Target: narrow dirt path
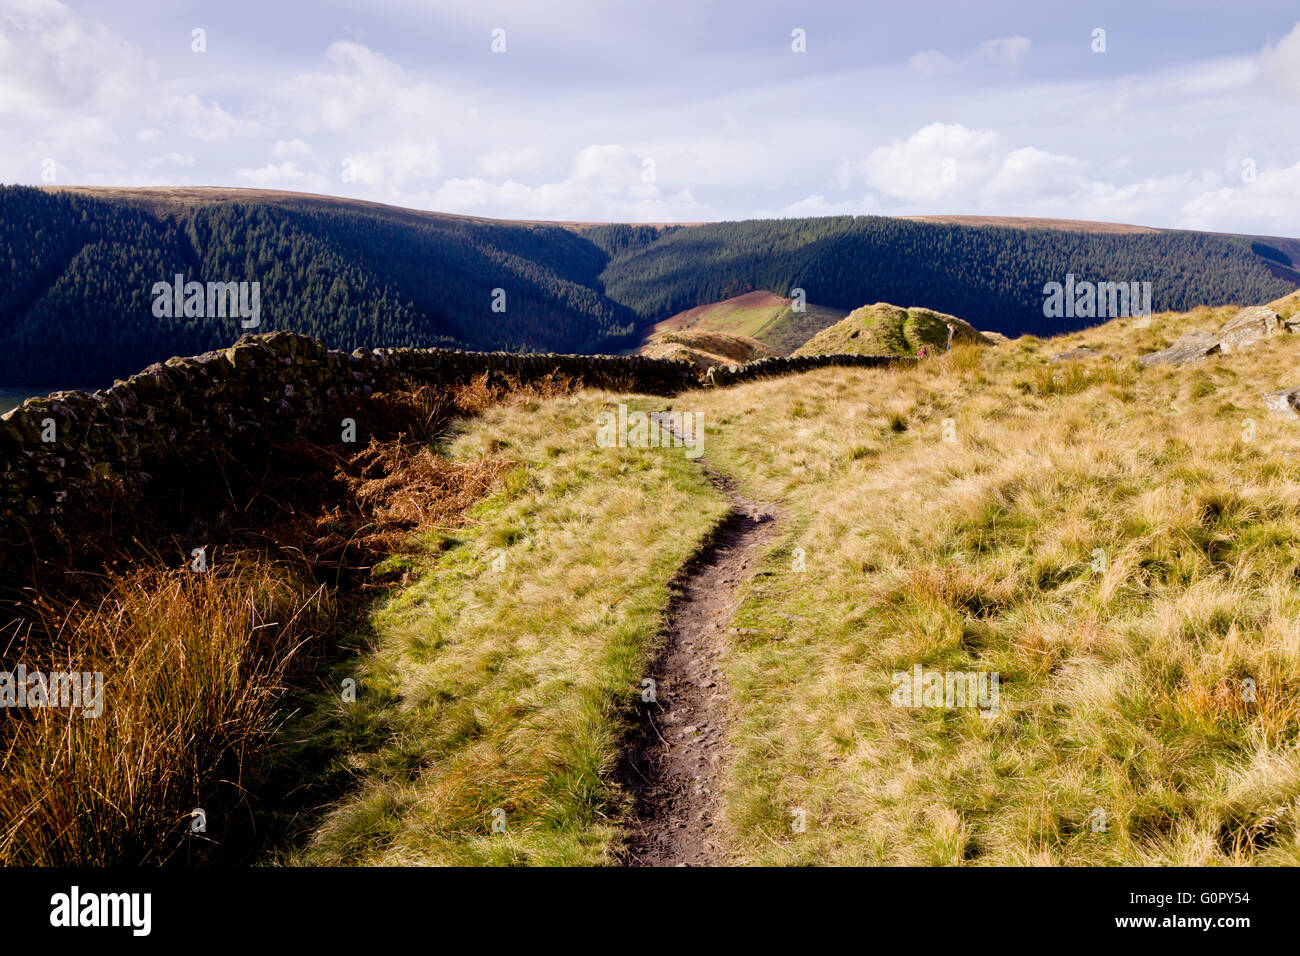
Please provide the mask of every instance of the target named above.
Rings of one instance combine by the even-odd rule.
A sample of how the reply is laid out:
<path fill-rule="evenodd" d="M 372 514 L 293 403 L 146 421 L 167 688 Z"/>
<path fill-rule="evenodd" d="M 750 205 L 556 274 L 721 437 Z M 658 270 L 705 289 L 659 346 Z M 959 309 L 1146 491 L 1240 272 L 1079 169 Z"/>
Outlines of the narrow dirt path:
<path fill-rule="evenodd" d="M 731 500 L 732 510 L 674 580 L 665 644 L 646 676 L 653 680 L 654 700 L 639 704 L 640 725 L 630 738 L 623 781 L 634 795 L 636 815 L 623 860 L 629 866 L 711 865 L 725 862 L 715 825 L 720 807 L 722 771 L 726 758 L 728 695 L 721 663 L 726 647 L 729 624 L 740 601 L 739 590 L 777 530 L 772 511 L 738 495 L 727 478 L 709 471 L 710 480 Z"/>

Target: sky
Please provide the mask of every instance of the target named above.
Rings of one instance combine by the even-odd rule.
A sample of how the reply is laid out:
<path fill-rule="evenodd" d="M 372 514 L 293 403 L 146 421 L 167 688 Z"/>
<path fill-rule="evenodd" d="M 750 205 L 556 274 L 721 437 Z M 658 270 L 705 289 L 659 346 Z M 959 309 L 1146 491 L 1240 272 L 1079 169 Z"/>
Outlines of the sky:
<path fill-rule="evenodd" d="M 1042 216 L 1289 236 L 1300 235 L 1300 6 L 1295 0 L 1223 3 L 1194 0 L 789 2 L 466 0 L 256 0 L 154 0 L 0 0 L 0 182 L 24 184 L 265 187 L 360 198 L 416 208 L 507 218 L 597 221 L 668 222 L 841 214 Z"/>

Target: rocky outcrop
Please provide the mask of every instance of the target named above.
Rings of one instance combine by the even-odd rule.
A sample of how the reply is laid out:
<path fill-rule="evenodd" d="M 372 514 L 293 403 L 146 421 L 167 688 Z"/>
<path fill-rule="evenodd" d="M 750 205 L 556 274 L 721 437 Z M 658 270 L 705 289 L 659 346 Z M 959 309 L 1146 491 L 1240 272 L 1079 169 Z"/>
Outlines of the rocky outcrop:
<path fill-rule="evenodd" d="M 1218 336 L 1215 331 L 1203 330 L 1182 335 L 1167 349 L 1143 355 L 1138 359 L 1140 363 L 1147 366 L 1166 364 L 1178 366 L 1201 360 L 1207 356 L 1219 351 Z"/>
<path fill-rule="evenodd" d="M 1276 312 L 1266 307 L 1258 306 L 1244 309 L 1237 313 L 1218 333 L 1220 351 L 1226 354 L 1246 350 L 1266 338 L 1273 336 L 1283 328 L 1280 317 Z"/>
<path fill-rule="evenodd" d="M 1289 415 L 1293 417 L 1300 417 L 1300 386 L 1268 393 L 1264 399 L 1264 405 L 1272 412 Z"/>
<path fill-rule="evenodd" d="M 990 345 L 991 341 L 962 318 L 918 307 L 903 308 L 882 302 L 856 309 L 843 320 L 818 332 L 795 351 L 794 356 L 833 355 L 837 354 L 888 355 L 915 358 L 922 347 L 932 354 L 946 350 L 951 332 L 954 344 Z"/>
<path fill-rule="evenodd" d="M 1140 356 L 1139 363 L 1149 366 L 1165 364 L 1179 366 L 1202 360 L 1211 354 L 1230 354 L 1248 350 L 1261 341 L 1289 327 L 1283 324 L 1278 314 L 1269 307 L 1256 306 L 1242 309 L 1218 331 L 1203 330 L 1184 334 L 1167 349 Z"/>

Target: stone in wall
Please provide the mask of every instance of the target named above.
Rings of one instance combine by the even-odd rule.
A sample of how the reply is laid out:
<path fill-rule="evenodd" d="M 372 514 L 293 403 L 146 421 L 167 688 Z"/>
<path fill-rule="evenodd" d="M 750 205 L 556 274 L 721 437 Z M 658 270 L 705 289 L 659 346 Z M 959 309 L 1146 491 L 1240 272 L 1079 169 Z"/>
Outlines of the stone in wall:
<path fill-rule="evenodd" d="M 97 497 L 109 492 L 140 496 L 165 477 L 183 487 L 185 476 L 214 458 L 218 450 L 237 447 L 252 455 L 274 441 L 338 428 L 338 420 L 325 418 L 341 404 L 379 391 L 465 384 L 485 372 L 511 376 L 527 384 L 557 372 L 593 389 L 671 395 L 701 385 L 690 364 L 640 356 L 597 356 L 468 352 L 443 349 L 370 349 L 344 353 L 309 337 L 286 332 L 242 336 L 232 347 L 190 357 L 174 357 L 95 393 L 63 392 L 28 401 L 0 419 L 0 572 L 26 560 L 72 508 L 89 514 Z M 833 356 L 764 359 L 749 365 L 710 369 L 708 381 L 719 386 L 831 365 L 878 367 L 900 362 L 893 357 Z"/>

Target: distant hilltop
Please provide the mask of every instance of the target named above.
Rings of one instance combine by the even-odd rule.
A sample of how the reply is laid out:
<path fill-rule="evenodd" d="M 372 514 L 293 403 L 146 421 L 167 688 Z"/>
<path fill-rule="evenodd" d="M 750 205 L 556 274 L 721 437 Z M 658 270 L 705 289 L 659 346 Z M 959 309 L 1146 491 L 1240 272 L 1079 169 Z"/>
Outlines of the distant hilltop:
<path fill-rule="evenodd" d="M 440 347 L 526 352 L 611 353 L 637 349 L 655 325 L 683 313 L 753 294 L 765 303 L 716 309 L 709 320 L 744 326 L 717 330 L 751 337 L 783 355 L 865 303 L 896 302 L 958 316 L 985 332 L 1048 335 L 1085 328 L 1097 319 L 1043 314 L 1043 286 L 1073 274 L 1079 281 L 1150 284 L 1155 311 L 1273 300 L 1300 287 L 1300 243 L 1293 239 L 1164 230 L 1129 225 L 959 216 L 911 218 L 852 216 L 690 224 L 649 224 L 507 221 L 398 208 L 377 203 L 280 191 L 190 187 L 149 188 L 0 186 L 0 387 L 62 383 L 103 384 L 166 357 L 228 347 L 242 331 L 238 320 L 202 309 L 156 316 L 151 289 L 180 275 L 199 283 L 256 283 L 260 296 L 259 331 L 289 331 L 314 336 L 333 348 Z"/>

